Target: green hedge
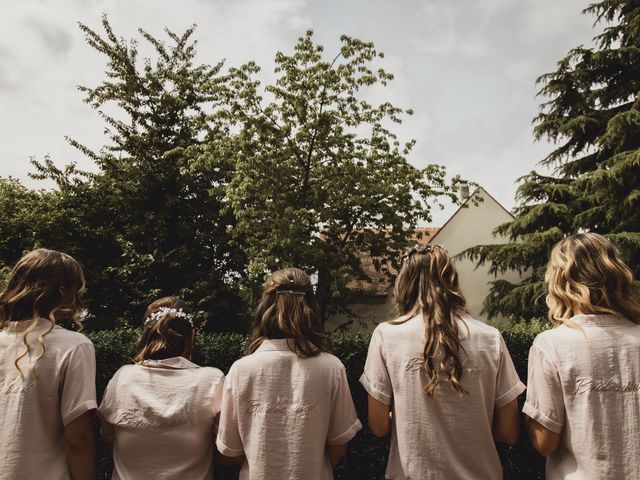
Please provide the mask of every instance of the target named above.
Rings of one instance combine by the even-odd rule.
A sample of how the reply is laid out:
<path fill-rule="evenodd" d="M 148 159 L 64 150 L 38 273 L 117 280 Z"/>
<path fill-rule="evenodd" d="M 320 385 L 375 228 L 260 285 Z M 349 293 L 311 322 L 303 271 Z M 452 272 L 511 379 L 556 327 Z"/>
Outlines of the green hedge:
<path fill-rule="evenodd" d="M 358 381 L 364 366 L 370 336 L 336 332 L 332 337 L 334 354 L 340 358 L 346 367 L 349 383 L 359 417 L 365 427 L 350 444 L 348 454 L 337 470 L 337 479 L 383 479 L 389 445 L 388 439 L 382 440 L 374 438 L 366 427 L 366 393 Z M 95 345 L 97 360 L 97 386 L 99 398 L 111 377 L 120 366 L 131 362 L 137 331 L 131 328 L 87 333 Z M 215 366 L 226 372 L 234 361 L 242 356 L 246 349 L 248 338 L 240 334 L 206 334 L 199 337 L 194 361 L 201 365 Z M 504 479 L 511 480 L 544 479 L 544 459 L 533 451 L 522 425 L 519 442 L 512 447 L 498 446 L 504 470 Z M 527 357 L 529 348 L 535 336 L 543 327 L 539 323 L 515 325 L 505 330 L 503 334 L 521 379 L 526 380 Z M 100 478 L 110 478 L 111 462 L 100 442 Z M 235 472 L 221 470 L 216 472 L 216 479 L 237 479 Z"/>

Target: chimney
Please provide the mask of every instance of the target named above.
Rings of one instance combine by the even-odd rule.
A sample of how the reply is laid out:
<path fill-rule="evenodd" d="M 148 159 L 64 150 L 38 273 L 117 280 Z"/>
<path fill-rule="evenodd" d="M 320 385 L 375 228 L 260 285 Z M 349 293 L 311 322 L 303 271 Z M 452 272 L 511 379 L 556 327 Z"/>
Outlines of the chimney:
<path fill-rule="evenodd" d="M 461 204 L 468 200 L 470 195 L 470 191 L 469 186 L 467 183 L 461 183 L 459 189 L 459 201 Z"/>

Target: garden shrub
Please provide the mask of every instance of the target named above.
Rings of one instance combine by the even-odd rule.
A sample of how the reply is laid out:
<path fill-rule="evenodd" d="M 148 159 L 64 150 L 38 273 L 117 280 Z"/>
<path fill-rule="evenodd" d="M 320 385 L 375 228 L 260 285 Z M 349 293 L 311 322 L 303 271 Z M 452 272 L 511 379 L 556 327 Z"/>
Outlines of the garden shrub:
<path fill-rule="evenodd" d="M 336 478 L 344 480 L 362 479 L 369 480 L 383 479 L 389 447 L 389 441 L 374 438 L 366 426 L 367 394 L 358 381 L 363 369 L 369 342 L 369 335 L 338 332 L 331 335 L 333 352 L 345 365 L 354 402 L 360 419 L 364 427 L 350 444 L 348 453 L 337 469 Z M 122 328 L 114 330 L 92 332 L 87 334 L 95 345 L 97 362 L 97 392 L 99 399 L 109 380 L 120 366 L 131 363 L 138 331 L 130 328 Z M 240 334 L 221 333 L 217 334 L 204 334 L 199 336 L 193 360 L 200 365 L 216 366 L 226 373 L 233 362 L 243 355 L 248 345 L 248 336 Z M 520 439 L 517 444 L 511 447 L 499 445 L 498 449 L 504 469 L 504 479 L 509 480 L 544 479 L 544 459 L 533 451 L 522 424 Z M 542 322 L 514 324 L 502 332 L 521 379 L 526 380 L 527 360 L 529 348 L 536 334 L 545 328 Z M 99 442 L 99 460 L 100 478 L 110 478 L 112 465 L 103 444 Z M 222 470 L 216 472 L 216 479 L 222 480 L 237 478 L 234 472 Z"/>

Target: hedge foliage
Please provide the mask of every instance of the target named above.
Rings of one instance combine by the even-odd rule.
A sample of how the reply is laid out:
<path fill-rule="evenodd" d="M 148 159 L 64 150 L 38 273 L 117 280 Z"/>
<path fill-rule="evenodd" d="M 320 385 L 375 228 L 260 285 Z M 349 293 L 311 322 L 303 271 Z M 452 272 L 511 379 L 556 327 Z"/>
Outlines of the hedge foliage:
<path fill-rule="evenodd" d="M 340 332 L 332 334 L 333 352 L 344 363 L 357 411 L 364 428 L 350 444 L 348 454 L 338 468 L 336 478 L 344 480 L 361 479 L 373 480 L 383 479 L 389 447 L 388 439 L 381 440 L 374 438 L 366 426 L 367 397 L 358 380 L 364 367 L 370 336 Z M 88 334 L 95 346 L 97 359 L 97 386 L 99 398 L 111 377 L 120 366 L 131 362 L 134 345 L 138 335 L 136 330 L 128 328 L 113 330 L 93 332 Z M 193 361 L 201 365 L 214 366 L 226 372 L 234 361 L 243 355 L 248 344 L 248 337 L 241 334 L 220 333 L 199 335 Z M 544 459 L 533 451 L 522 424 L 520 439 L 513 447 L 499 445 L 498 449 L 504 469 L 504 479 L 509 480 L 544 479 Z M 517 324 L 502 332 L 521 379 L 526 380 L 527 358 L 529 348 L 536 334 L 544 328 L 541 323 L 534 322 L 529 324 Z M 100 442 L 100 478 L 110 478 L 111 462 Z M 235 472 L 222 470 L 216 472 L 216 478 L 230 479 L 237 478 Z"/>

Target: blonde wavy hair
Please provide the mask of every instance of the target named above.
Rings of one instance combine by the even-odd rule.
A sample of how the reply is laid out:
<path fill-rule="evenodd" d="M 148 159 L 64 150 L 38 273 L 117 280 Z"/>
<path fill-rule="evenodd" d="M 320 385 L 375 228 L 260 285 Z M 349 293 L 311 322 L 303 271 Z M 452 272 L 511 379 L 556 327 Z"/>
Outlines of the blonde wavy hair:
<path fill-rule="evenodd" d="M 161 298 L 151 303 L 147 308 L 143 318 L 142 332 L 136 348 L 137 352 L 134 358 L 135 363 L 139 363 L 145 360 L 158 360 L 181 356 L 190 359 L 193 352 L 195 340 L 195 331 L 186 303 L 176 297 L 170 296 Z"/>
<path fill-rule="evenodd" d="M 633 275 L 629 268 L 623 261 L 614 245 L 603 236 L 595 233 L 581 233 L 566 238 L 557 243 L 552 249 L 545 275 L 548 291 L 546 301 L 549 308 L 548 318 L 554 325 L 563 324 L 575 326 L 569 319 L 578 313 L 589 314 L 610 314 L 623 317 L 635 323 L 640 323 L 640 301 L 633 285 Z"/>
<path fill-rule="evenodd" d="M 451 259 L 445 249 L 438 245 L 415 245 L 401 259 L 402 265 L 395 283 L 394 291 L 401 317 L 389 323 L 395 324 L 402 323 L 420 314 L 423 316 L 425 341 L 423 352 L 424 368 L 429 379 L 424 388 L 427 395 L 432 398 L 442 378 L 449 379 L 454 390 L 462 396 L 465 392 L 461 384 L 463 369 L 461 357 L 464 350 L 460 342 L 458 325 L 456 319 L 459 314 L 466 311 L 466 301 L 459 288 L 458 276 Z"/>
<path fill-rule="evenodd" d="M 7 326 L 7 322 L 20 321 L 29 323 L 22 336 L 23 352 L 15 359 L 14 364 L 19 372 L 18 380 L 25 376 L 19 364 L 20 360 L 33 354 L 28 339 L 29 334 L 37 327 L 39 319 L 43 318 L 50 322 L 49 328 L 38 337 L 40 352 L 30 363 L 30 371 L 46 352 L 45 339 L 58 322 L 72 320 L 82 330 L 80 319 L 84 309 L 81 297 L 85 289 L 85 279 L 82 267 L 73 257 L 57 251 L 40 248 L 27 253 L 19 260 L 10 272 L 0 296 L 0 330 Z"/>
<path fill-rule="evenodd" d="M 255 352 L 266 339 L 290 339 L 289 348 L 297 355 L 302 358 L 314 356 L 323 351 L 328 351 L 328 336 L 324 333 L 322 323 L 318 316 L 313 288 L 309 276 L 301 270 L 296 268 L 287 268 L 273 273 L 264 284 L 262 298 L 256 310 L 252 330 L 252 338 L 249 348 L 249 353 Z"/>

